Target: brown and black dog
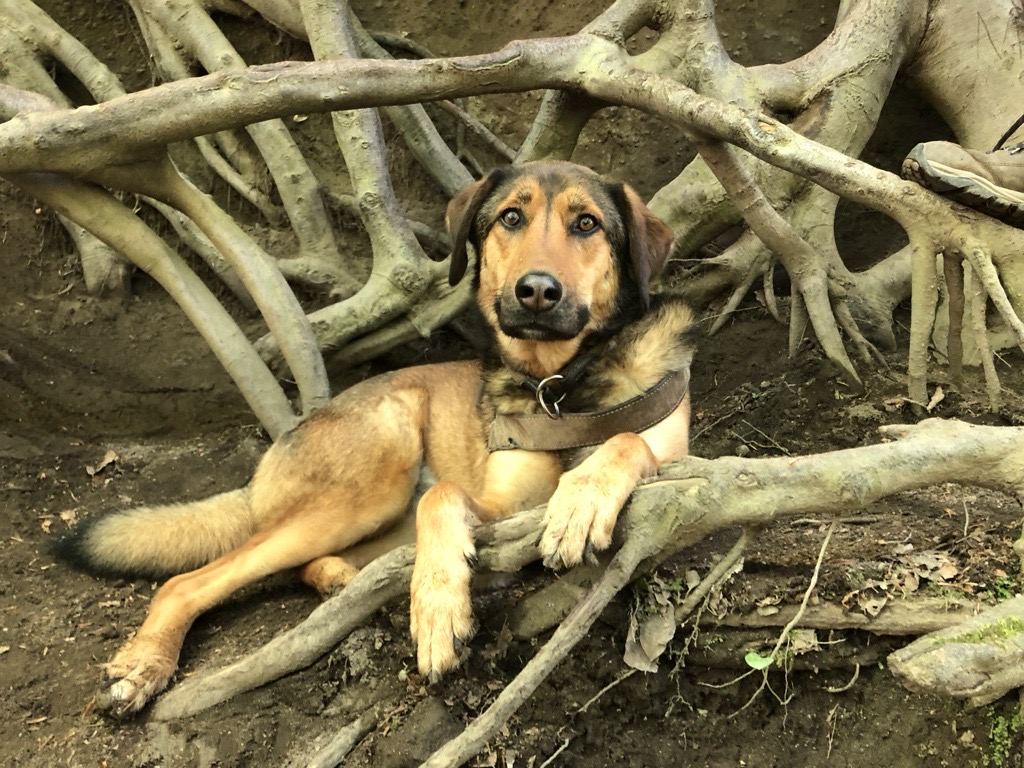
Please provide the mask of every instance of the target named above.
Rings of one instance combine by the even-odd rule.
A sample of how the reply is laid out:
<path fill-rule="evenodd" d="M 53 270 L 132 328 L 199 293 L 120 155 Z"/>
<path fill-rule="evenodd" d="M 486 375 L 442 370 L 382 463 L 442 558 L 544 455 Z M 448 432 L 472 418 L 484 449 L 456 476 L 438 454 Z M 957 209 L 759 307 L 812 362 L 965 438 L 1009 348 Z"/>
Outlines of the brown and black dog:
<path fill-rule="evenodd" d="M 423 674 L 437 675 L 457 665 L 456 642 L 473 632 L 470 588 L 474 525 L 548 502 L 540 548 L 546 564 L 562 568 L 580 563 L 589 548 L 607 549 L 620 509 L 639 480 L 687 454 L 689 413 L 688 373 L 693 351 L 694 322 L 690 309 L 677 298 L 649 295 L 649 283 L 665 267 L 672 241 L 671 230 L 651 214 L 630 187 L 605 181 L 592 171 L 566 162 L 539 162 L 497 170 L 463 190 L 448 206 L 447 222 L 453 243 L 449 280 L 455 285 L 468 270 L 467 242 L 476 248 L 476 306 L 491 334 L 491 352 L 480 361 L 424 365 L 376 377 L 348 389 L 270 447 L 247 487 L 195 503 L 134 509 L 102 516 L 75 528 L 58 547 L 63 556 L 92 571 L 154 577 L 178 573 L 157 591 L 144 624 L 106 666 L 114 709 L 135 712 L 169 683 L 186 633 L 195 618 L 247 583 L 284 569 L 298 568 L 301 578 L 325 594 L 344 585 L 373 557 L 415 537 L 416 555 L 411 588 L 411 629 Z"/>

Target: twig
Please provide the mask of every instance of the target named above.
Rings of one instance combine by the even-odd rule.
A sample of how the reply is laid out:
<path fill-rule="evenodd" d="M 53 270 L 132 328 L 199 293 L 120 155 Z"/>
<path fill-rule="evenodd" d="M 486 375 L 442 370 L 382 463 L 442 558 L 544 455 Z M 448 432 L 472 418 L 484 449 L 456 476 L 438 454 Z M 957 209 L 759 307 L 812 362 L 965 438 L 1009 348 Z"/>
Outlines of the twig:
<path fill-rule="evenodd" d="M 638 670 L 635 668 L 630 668 L 600 690 L 586 702 L 582 706 L 577 709 L 577 714 L 586 713 L 590 706 L 600 699 L 603 695 L 635 674 Z"/>
<path fill-rule="evenodd" d="M 820 548 L 814 570 L 797 612 L 783 629 L 770 655 L 775 659 L 783 644 L 789 641 L 789 634 L 801 619 L 813 592 L 816 587 L 824 557 L 833 534 L 836 528 L 836 521 L 832 521 L 830 524 Z"/>
<path fill-rule="evenodd" d="M 771 666 L 778 663 L 779 653 L 783 645 L 790 641 L 790 633 L 800 620 L 806 608 L 817 583 L 826 550 L 837 523 L 833 520 L 827 531 L 821 546 L 813 573 L 800 605 L 796 613 L 782 630 L 769 656 L 773 664 L 762 670 L 762 683 L 743 706 L 738 710 L 730 715 L 731 718 L 737 716 L 748 708 L 757 698 L 764 689 L 769 686 L 769 680 L 768 673 Z M 786 703 L 788 698 L 782 702 Z"/>
<path fill-rule="evenodd" d="M 838 720 L 835 713 L 838 711 L 839 705 L 838 704 L 829 712 L 828 719 L 830 726 L 828 740 L 828 749 L 826 755 L 826 760 L 830 757 L 833 745 L 836 728 L 837 728 Z"/>
<path fill-rule="evenodd" d="M 543 762 L 538 768 L 547 768 L 554 763 L 555 759 L 568 747 L 572 740 L 572 737 L 568 737 L 563 740 L 563 742 L 548 759 Z"/>
<path fill-rule="evenodd" d="M 761 529 L 754 526 L 746 526 L 734 544 L 705 577 L 686 597 L 676 609 L 674 618 L 679 625 L 688 618 L 699 604 L 716 588 L 722 585 L 738 570 L 737 566 L 742 560 L 743 554 L 750 541 Z"/>
<path fill-rule="evenodd" d="M 767 440 L 777 449 L 785 455 L 792 455 L 790 451 L 780 444 L 770 436 L 755 426 L 745 419 L 742 419 L 741 422 L 762 436 Z"/>

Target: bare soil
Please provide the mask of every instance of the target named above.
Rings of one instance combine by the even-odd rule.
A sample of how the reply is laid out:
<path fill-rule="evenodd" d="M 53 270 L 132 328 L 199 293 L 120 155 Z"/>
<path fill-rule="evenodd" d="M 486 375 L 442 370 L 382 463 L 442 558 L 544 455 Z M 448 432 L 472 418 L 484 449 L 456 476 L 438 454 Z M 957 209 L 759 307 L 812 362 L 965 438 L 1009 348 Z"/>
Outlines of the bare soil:
<path fill-rule="evenodd" d="M 355 749 L 348 766 L 415 766 L 486 707 L 544 641 L 509 641 L 502 629 L 514 601 L 552 578 L 538 566 L 510 584 L 480 590 L 474 604 L 482 624 L 462 668 L 435 686 L 417 678 L 405 603 L 393 605 L 312 667 L 181 723 L 109 720 L 90 710 L 104 663 L 142 619 L 156 584 L 95 579 L 54 560 L 47 548 L 55 536 L 79 519 L 125 505 L 197 498 L 244 484 L 267 444 L 241 398 L 181 312 L 146 276 L 137 275 L 128 304 L 88 296 L 67 242 L 51 215 L 0 185 L 0 732 L 0 763 L 9 766 L 267 767 L 283 765 L 322 735 L 335 732 L 377 702 L 385 703 L 385 721 Z M 472 765 L 503 766 L 842 766 L 877 767 L 1023 765 L 1020 732 L 990 740 L 990 731 L 1011 720 L 1018 702 L 1008 699 L 982 711 L 904 691 L 885 668 L 885 655 L 905 641 L 851 631 L 817 632 L 818 648 L 796 657 L 792 671 L 770 673 L 771 689 L 752 699 L 760 676 L 739 679 L 745 651 L 769 647 L 777 631 L 742 632 L 706 625 L 685 657 L 687 629 L 680 630 L 655 674 L 633 674 L 581 708 L 628 670 L 621 660 L 630 611 L 664 593 L 676 597 L 689 569 L 703 574 L 736 537 L 728 531 L 679 557 L 614 603 L 590 635 Z M 736 453 L 759 456 L 811 453 L 874 443 L 879 425 L 913 418 L 903 400 L 903 353 L 891 354 L 889 370 L 870 372 L 866 394 L 852 396 L 809 342 L 794 362 L 785 359 L 786 334 L 752 301 L 732 324 L 703 344 L 693 373 L 695 453 L 708 457 Z M 1010 545 L 1020 532 L 1020 506 L 997 494 L 949 486 L 889 498 L 838 525 L 813 599 L 864 612 L 884 601 L 967 595 L 994 601 L 1020 590 L 1019 569 Z M 409 30 L 440 53 L 490 50 L 515 36 L 571 32 L 597 11 L 583 2 L 474 11 L 455 3 L 427 12 L 422 4 L 360 9 L 370 26 Z M 235 660 L 303 619 L 319 600 L 287 573 L 252 586 L 202 618 L 187 638 L 180 677 Z M 746 558 L 745 567 L 714 602 L 715 614 L 798 603 L 808 585 L 826 527 L 822 520 L 798 520 L 768 530 Z M 673 157 L 673 145 L 657 141 L 661 129 L 632 115 L 611 114 L 594 126 L 577 159 L 637 181 L 648 194 L 672 171 L 650 145 Z M 93 12 L 71 3 L 46 7 L 97 52 L 106 50 L 132 88 L 147 84 L 125 10 L 104 1 Z M 1024 387 L 1019 353 L 1000 361 L 1009 406 L 993 415 L 980 405 L 978 376 L 962 393 L 949 392 L 933 414 L 1001 424 L 1018 423 Z M 825 27 L 831 10 L 803 15 L 791 40 L 734 33 L 738 54 L 763 44 L 797 49 Z M 906 151 L 906 124 L 900 121 L 868 149 L 881 164 Z M 491 107 L 499 128 L 521 132 L 522 118 L 498 104 Z M 436 353 L 450 338 L 406 353 L 407 357 Z M 479 34 L 455 36 L 471 16 Z M 264 28 L 261 46 L 281 39 Z M 941 129 L 917 122 L 917 134 Z"/>

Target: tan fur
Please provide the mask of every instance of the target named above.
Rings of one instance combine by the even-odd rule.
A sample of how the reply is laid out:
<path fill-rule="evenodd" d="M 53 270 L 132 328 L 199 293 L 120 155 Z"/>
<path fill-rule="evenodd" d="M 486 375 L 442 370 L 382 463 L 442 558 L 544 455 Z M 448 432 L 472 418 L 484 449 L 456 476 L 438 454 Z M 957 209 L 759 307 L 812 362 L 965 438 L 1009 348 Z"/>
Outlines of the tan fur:
<path fill-rule="evenodd" d="M 618 512 L 639 479 L 655 474 L 659 465 L 686 455 L 689 396 L 667 419 L 640 434 L 618 434 L 565 473 L 565 457 L 555 453 L 516 451 L 486 452 L 486 408 L 536 408 L 530 397 L 504 379 L 508 370 L 486 371 L 475 361 L 416 367 L 374 378 L 349 389 L 269 449 L 247 488 L 191 505 L 135 510 L 100 521 L 82 541 L 83 558 L 100 568 L 201 567 L 171 578 L 155 595 L 145 622 L 105 668 L 113 683 L 109 694 L 120 711 L 136 711 L 165 686 L 174 671 L 185 634 L 195 618 L 245 584 L 289 567 L 323 594 L 346 584 L 372 558 L 415 537 L 417 551 L 411 586 L 411 628 L 421 672 L 435 676 L 458 664 L 455 643 L 473 632 L 470 586 L 474 526 L 549 501 L 541 552 L 549 565 L 568 566 L 580 562 L 588 548 L 609 547 Z M 478 308 L 494 330 L 502 361 L 516 371 L 542 378 L 558 371 L 578 350 L 589 332 L 611 322 L 624 274 L 605 231 L 582 238 L 571 229 L 583 213 L 612 228 L 623 215 L 631 231 L 635 279 L 645 282 L 663 267 L 671 238 L 630 189 L 625 191 L 629 211 L 609 210 L 606 196 L 597 200 L 591 192 L 602 189 L 594 173 L 566 164 L 540 164 L 523 169 L 506 190 L 494 178 L 471 185 L 448 208 L 453 240 L 486 201 L 494 211 L 513 205 L 521 207 L 527 223 L 515 233 L 491 224 L 480 242 Z M 682 334 L 693 321 L 683 304 L 669 304 L 609 341 L 592 383 L 594 402 L 621 402 L 689 364 L 692 350 Z M 501 332 L 494 303 L 526 273 L 539 270 L 557 277 L 569 298 L 590 312 L 585 327 L 571 339 L 556 340 L 514 338 Z M 437 479 L 411 511 L 410 504 L 425 472 Z M 552 193 L 551 175 L 567 179 Z M 504 190 L 502 200 L 487 200 L 496 188 Z M 204 535 L 190 535 L 206 519 Z"/>

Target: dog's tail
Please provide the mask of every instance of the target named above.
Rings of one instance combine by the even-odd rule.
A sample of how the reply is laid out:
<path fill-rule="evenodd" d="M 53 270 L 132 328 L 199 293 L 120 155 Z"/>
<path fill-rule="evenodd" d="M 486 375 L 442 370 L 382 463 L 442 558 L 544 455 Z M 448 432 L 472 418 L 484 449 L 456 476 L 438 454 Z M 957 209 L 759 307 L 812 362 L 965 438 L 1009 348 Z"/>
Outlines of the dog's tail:
<path fill-rule="evenodd" d="M 135 577 L 159 578 L 196 569 L 239 546 L 253 534 L 256 525 L 249 501 L 250 493 L 248 487 L 190 503 L 136 508 L 106 514 L 79 524 L 54 544 L 54 554 L 86 571 L 99 574 Z"/>

